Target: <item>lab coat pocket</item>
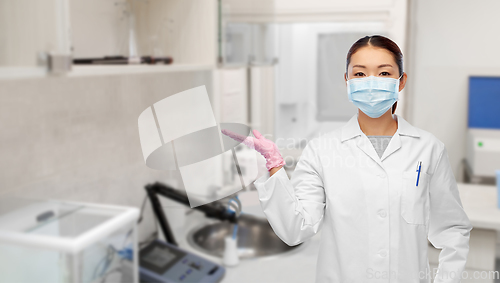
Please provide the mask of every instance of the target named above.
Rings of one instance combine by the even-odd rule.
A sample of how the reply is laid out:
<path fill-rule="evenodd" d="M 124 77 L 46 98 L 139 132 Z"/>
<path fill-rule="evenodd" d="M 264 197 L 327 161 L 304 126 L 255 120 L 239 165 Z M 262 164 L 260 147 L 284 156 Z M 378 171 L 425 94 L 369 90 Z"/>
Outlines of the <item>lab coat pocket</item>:
<path fill-rule="evenodd" d="M 405 221 L 410 224 L 425 225 L 428 217 L 429 199 L 428 193 L 429 185 L 429 176 L 426 172 L 421 172 L 419 178 L 418 186 L 416 185 L 417 177 L 417 172 L 403 172 L 402 181 L 401 204 L 401 214 Z"/>

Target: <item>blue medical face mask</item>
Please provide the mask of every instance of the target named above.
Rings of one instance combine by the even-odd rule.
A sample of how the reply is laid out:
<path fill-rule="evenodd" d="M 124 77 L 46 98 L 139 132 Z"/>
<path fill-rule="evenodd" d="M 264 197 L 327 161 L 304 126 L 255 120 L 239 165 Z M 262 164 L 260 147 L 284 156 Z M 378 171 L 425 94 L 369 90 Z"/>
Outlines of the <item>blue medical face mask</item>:
<path fill-rule="evenodd" d="M 381 116 L 391 108 L 394 103 L 400 99 L 398 99 L 399 87 L 399 79 L 403 76 L 401 75 L 398 79 L 383 77 L 369 76 L 369 77 L 349 79 L 347 82 L 348 99 L 352 102 L 363 112 L 371 118 L 377 118 Z"/>

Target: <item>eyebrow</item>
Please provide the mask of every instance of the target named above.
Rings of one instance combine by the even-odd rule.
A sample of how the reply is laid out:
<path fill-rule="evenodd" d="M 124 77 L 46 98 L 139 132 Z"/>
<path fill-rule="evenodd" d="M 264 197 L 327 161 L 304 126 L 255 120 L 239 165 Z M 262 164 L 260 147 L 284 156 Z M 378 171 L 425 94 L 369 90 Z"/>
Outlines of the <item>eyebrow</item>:
<path fill-rule="evenodd" d="M 392 65 L 388 64 L 381 64 L 383 65 L 379 65 L 378 68 L 387 67 L 393 67 Z M 355 67 L 366 68 L 366 66 L 362 65 L 354 65 L 353 68 Z"/>

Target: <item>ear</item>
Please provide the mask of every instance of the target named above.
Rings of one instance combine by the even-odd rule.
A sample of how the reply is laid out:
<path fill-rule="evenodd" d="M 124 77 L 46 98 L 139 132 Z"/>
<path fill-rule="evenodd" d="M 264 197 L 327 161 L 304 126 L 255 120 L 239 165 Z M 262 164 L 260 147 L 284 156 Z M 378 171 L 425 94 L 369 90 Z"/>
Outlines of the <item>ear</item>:
<path fill-rule="evenodd" d="M 407 75 L 404 71 L 403 75 L 400 80 L 399 88 L 399 92 L 401 92 L 404 88 L 406 84 L 407 79 Z"/>
<path fill-rule="evenodd" d="M 346 86 L 347 86 L 347 73 L 344 73 L 344 78 Z"/>

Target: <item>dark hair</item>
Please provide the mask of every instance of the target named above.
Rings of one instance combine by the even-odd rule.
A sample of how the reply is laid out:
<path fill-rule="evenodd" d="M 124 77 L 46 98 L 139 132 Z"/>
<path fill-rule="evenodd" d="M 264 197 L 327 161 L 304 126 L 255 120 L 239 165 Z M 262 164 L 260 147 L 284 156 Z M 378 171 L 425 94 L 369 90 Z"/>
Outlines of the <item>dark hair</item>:
<path fill-rule="evenodd" d="M 403 55 L 400 49 L 396 43 L 390 39 L 386 37 L 379 35 L 373 35 L 371 36 L 366 36 L 358 40 L 352 45 L 347 54 L 346 67 L 346 74 L 348 69 L 348 68 L 352 55 L 357 52 L 360 48 L 364 47 L 369 46 L 377 47 L 385 49 L 391 52 L 398 67 L 399 71 L 399 76 L 403 75 Z M 394 113 L 396 106 L 397 101 L 393 106 L 392 113 Z"/>

